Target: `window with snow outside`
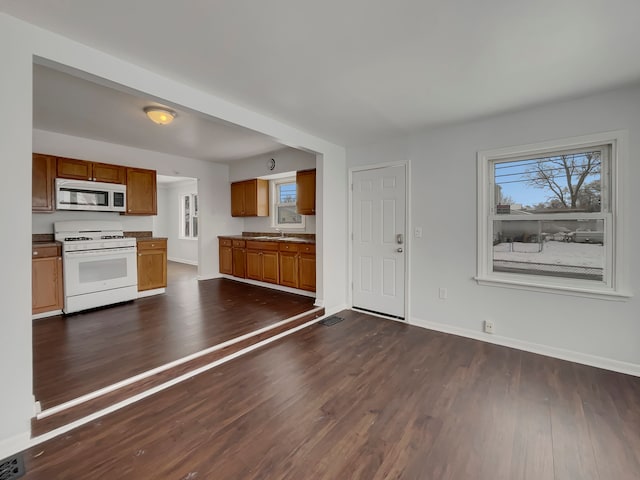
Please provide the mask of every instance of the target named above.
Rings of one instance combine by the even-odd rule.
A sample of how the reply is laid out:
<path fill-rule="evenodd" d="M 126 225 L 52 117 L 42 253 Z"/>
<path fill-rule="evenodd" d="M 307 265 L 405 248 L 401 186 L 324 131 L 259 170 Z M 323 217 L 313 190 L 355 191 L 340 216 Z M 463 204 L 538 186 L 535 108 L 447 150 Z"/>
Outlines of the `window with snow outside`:
<path fill-rule="evenodd" d="M 621 259 L 616 256 L 617 234 L 621 226 L 616 224 L 616 185 L 614 172 L 616 168 L 616 142 L 614 138 L 609 142 L 580 146 L 570 145 L 528 152 L 523 147 L 479 153 L 478 279 L 537 286 L 614 293 L 619 285 L 616 268 Z"/>

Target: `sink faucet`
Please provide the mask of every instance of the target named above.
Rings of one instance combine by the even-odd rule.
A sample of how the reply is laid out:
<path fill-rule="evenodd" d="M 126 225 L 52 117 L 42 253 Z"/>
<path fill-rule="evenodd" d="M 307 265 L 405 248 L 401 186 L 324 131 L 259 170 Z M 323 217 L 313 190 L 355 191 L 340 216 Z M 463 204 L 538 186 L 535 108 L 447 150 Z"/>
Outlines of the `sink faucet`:
<path fill-rule="evenodd" d="M 275 230 L 280 233 L 280 238 L 284 238 L 284 236 L 285 236 L 283 231 L 281 229 L 277 228 Z"/>

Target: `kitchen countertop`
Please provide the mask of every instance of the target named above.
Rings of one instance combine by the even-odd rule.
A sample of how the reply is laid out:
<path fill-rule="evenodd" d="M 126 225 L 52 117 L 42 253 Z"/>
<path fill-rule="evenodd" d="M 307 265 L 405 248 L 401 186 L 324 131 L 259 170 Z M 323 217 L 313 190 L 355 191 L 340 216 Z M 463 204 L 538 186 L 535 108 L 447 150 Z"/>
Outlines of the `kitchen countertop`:
<path fill-rule="evenodd" d="M 33 247 L 55 247 L 60 246 L 63 244 L 61 242 L 55 241 L 33 241 L 32 244 Z"/>
<path fill-rule="evenodd" d="M 285 236 L 283 241 L 281 236 L 268 236 L 268 238 L 264 238 L 267 236 L 237 235 L 222 235 L 217 237 L 220 239 L 241 240 L 249 241 L 268 242 L 282 242 L 286 243 L 309 244 L 316 244 L 315 239 L 305 238 L 294 235 L 289 235 Z M 292 241 L 287 241 L 286 238 L 295 238 L 298 240 Z"/>
<path fill-rule="evenodd" d="M 138 237 L 136 238 L 137 242 L 158 241 L 167 240 L 167 237 Z"/>

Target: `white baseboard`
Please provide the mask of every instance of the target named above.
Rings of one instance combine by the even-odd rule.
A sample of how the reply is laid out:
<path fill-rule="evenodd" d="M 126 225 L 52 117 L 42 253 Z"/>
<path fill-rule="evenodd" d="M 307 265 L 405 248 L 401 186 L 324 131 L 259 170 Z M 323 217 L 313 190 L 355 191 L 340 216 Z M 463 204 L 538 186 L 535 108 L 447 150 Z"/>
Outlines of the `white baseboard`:
<path fill-rule="evenodd" d="M 221 277 L 236 281 L 252 285 L 264 287 L 289 293 L 292 293 L 304 296 L 311 297 L 315 298 L 317 293 L 308 291 L 284 286 L 266 282 L 262 282 L 249 279 L 242 278 L 236 277 L 229 275 L 223 274 Z"/>
<path fill-rule="evenodd" d="M 213 279 L 220 278 L 224 277 L 224 275 L 218 273 L 216 274 L 202 275 L 198 275 L 197 278 L 198 281 L 207 280 Z M 234 277 L 229 277 L 232 278 Z"/>
<path fill-rule="evenodd" d="M 0 441 L 0 459 L 3 459 L 19 452 L 26 449 L 30 446 L 30 432 L 28 431 L 17 435 Z"/>
<path fill-rule="evenodd" d="M 424 328 L 482 341 L 555 358 L 608 370 L 640 377 L 640 365 L 564 349 L 511 338 L 467 329 L 413 317 L 410 321 L 410 324 Z"/>
<path fill-rule="evenodd" d="M 138 292 L 138 298 L 142 298 L 156 295 L 165 293 L 166 289 L 164 288 L 156 288 L 158 289 L 153 289 L 149 290 L 141 291 Z"/>
<path fill-rule="evenodd" d="M 172 257 L 168 257 L 167 260 L 170 261 L 185 264 L 196 266 L 198 266 L 198 262 L 196 259 L 196 261 L 184 259 L 176 258 Z"/>
<path fill-rule="evenodd" d="M 323 318 L 328 317 L 337 313 L 344 310 L 349 310 L 350 308 L 346 305 L 336 305 L 338 306 L 326 307 L 325 308 L 325 314 Z"/>
<path fill-rule="evenodd" d="M 32 315 L 32 320 L 34 320 L 62 314 L 62 310 L 54 310 L 50 311 L 37 314 Z"/>

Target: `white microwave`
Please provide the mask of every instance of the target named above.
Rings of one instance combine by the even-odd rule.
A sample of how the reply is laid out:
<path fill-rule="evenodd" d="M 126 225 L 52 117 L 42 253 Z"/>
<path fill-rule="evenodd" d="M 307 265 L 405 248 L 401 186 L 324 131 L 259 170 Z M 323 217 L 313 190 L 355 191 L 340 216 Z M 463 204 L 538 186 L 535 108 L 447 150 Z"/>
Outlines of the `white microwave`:
<path fill-rule="evenodd" d="M 79 210 L 96 211 L 125 212 L 126 204 L 126 185 L 70 179 L 56 178 L 55 182 L 56 192 L 56 210 Z"/>

